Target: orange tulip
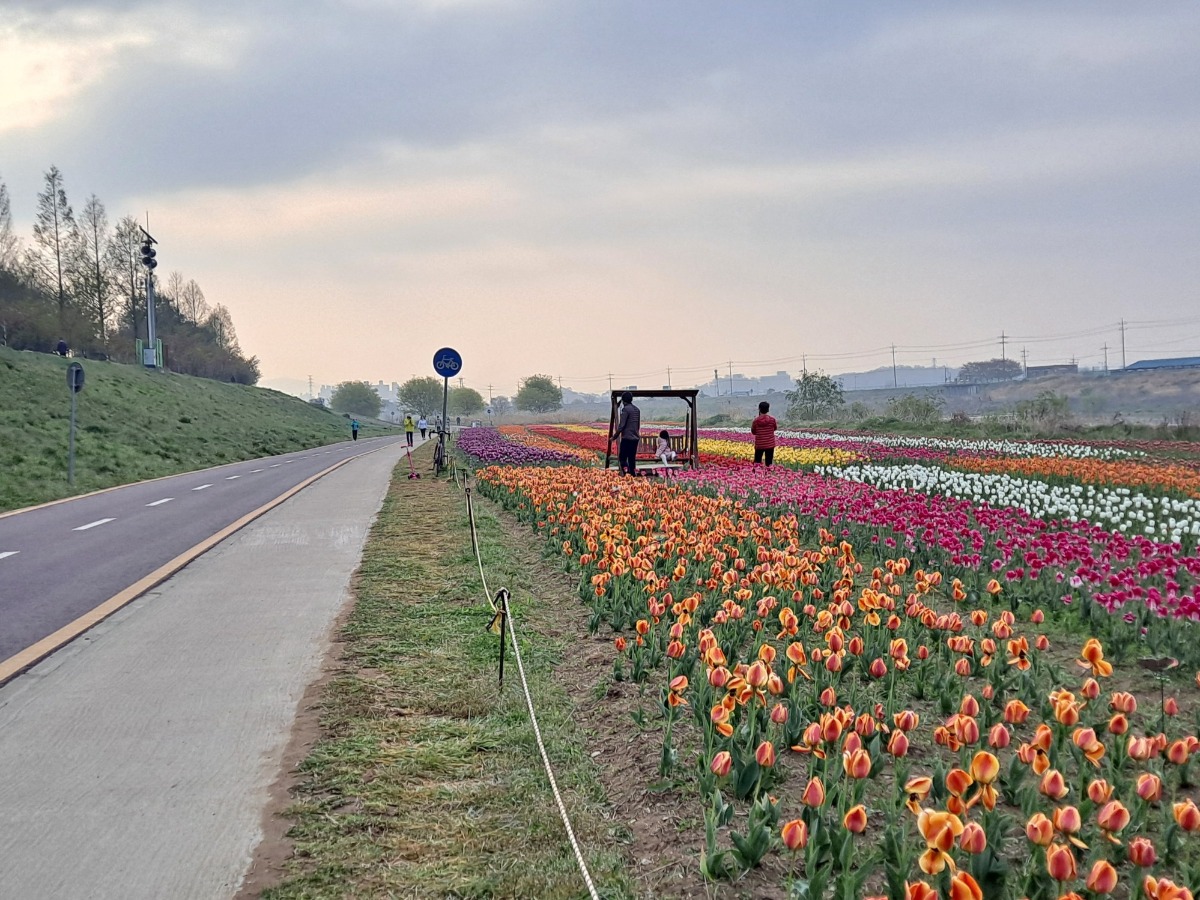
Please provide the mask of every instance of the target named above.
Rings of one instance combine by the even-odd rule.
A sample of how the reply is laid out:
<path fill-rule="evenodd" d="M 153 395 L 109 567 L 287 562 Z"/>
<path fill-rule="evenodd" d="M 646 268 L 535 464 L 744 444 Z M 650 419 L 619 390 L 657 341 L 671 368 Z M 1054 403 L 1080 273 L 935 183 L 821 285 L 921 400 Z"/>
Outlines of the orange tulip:
<path fill-rule="evenodd" d="M 895 726 L 898 730 L 908 732 L 917 728 L 920 718 L 918 714 L 911 710 L 904 710 L 893 715 L 893 719 Z"/>
<path fill-rule="evenodd" d="M 1162 793 L 1162 785 L 1161 780 L 1156 774 L 1146 772 L 1140 775 L 1137 780 L 1136 787 L 1136 792 L 1141 799 L 1149 803 L 1156 803 L 1161 799 Z"/>
<path fill-rule="evenodd" d="M 1087 845 L 1075 836 L 1082 827 L 1082 818 L 1077 808 L 1073 806 L 1064 806 L 1054 810 L 1053 817 L 1053 824 L 1058 831 L 1065 835 L 1070 843 L 1085 850 Z"/>
<path fill-rule="evenodd" d="M 1037 811 L 1027 822 L 1025 832 L 1028 840 L 1038 846 L 1049 846 L 1053 839 L 1054 830 L 1053 823 L 1043 814 Z"/>
<path fill-rule="evenodd" d="M 1130 861 L 1136 866 L 1142 868 L 1149 868 L 1157 862 L 1157 854 L 1154 845 L 1147 837 L 1137 837 L 1132 840 L 1127 848 Z"/>
<path fill-rule="evenodd" d="M 1111 800 L 1102 807 L 1097 815 L 1097 823 L 1109 839 L 1116 842 L 1112 836 L 1124 829 L 1130 822 L 1130 814 L 1127 808 L 1118 800 Z"/>
<path fill-rule="evenodd" d="M 1086 759 L 1098 768 L 1106 750 L 1105 745 L 1099 741 L 1094 730 L 1090 728 L 1078 728 L 1073 733 L 1072 740 L 1083 752 Z"/>
<path fill-rule="evenodd" d="M 1002 750 L 1009 747 L 1011 740 L 1011 734 L 1003 722 L 998 722 L 989 730 L 988 742 L 989 746 L 995 749 Z"/>
<path fill-rule="evenodd" d="M 986 591 L 994 596 L 999 595 L 1003 589 L 997 579 L 991 579 L 986 586 Z"/>
<path fill-rule="evenodd" d="M 1098 859 L 1093 865 L 1086 879 L 1086 886 L 1088 890 L 1096 894 L 1110 894 L 1118 884 L 1118 877 L 1116 869 L 1106 859 Z"/>
<path fill-rule="evenodd" d="M 1105 677 L 1112 675 L 1113 668 L 1111 664 L 1104 660 L 1103 648 L 1099 640 L 1091 637 L 1084 645 L 1082 653 L 1083 658 L 1077 661 L 1077 665 L 1086 669 L 1090 668 L 1092 676 Z"/>
<path fill-rule="evenodd" d="M 1180 739 L 1173 742 L 1169 745 L 1166 755 L 1169 762 L 1175 765 L 1181 766 L 1187 763 L 1191 753 L 1188 741 Z"/>
<path fill-rule="evenodd" d="M 1150 900 L 1193 900 L 1193 894 L 1188 888 L 1179 886 L 1165 878 L 1156 881 L 1150 876 L 1146 876 L 1143 882 L 1143 893 Z"/>
<path fill-rule="evenodd" d="M 771 721 L 777 725 L 781 725 L 787 722 L 789 713 L 786 704 L 782 703 L 777 703 L 772 709 L 770 715 Z"/>
<path fill-rule="evenodd" d="M 1137 708 L 1137 702 L 1135 697 L 1131 693 L 1125 692 L 1115 692 L 1111 695 L 1110 702 L 1110 708 L 1115 712 L 1119 712 L 1128 715 L 1133 714 Z"/>
<path fill-rule="evenodd" d="M 770 741 L 762 741 L 756 749 L 755 756 L 756 761 L 761 767 L 766 768 L 772 767 L 775 763 L 776 759 L 776 753 L 774 744 Z"/>
<path fill-rule="evenodd" d="M 784 845 L 788 850 L 795 851 L 806 847 L 808 840 L 808 831 L 806 823 L 800 819 L 794 819 L 784 824 L 781 830 L 781 834 Z"/>
<path fill-rule="evenodd" d="M 843 754 L 843 765 L 846 775 L 852 778 L 861 779 L 869 776 L 871 769 L 871 761 L 870 754 L 865 750 L 860 748 L 852 752 Z"/>
<path fill-rule="evenodd" d="M 1112 795 L 1113 791 L 1113 787 L 1104 779 L 1096 779 L 1089 783 L 1087 792 L 1090 800 L 1098 806 L 1102 806 L 1108 802 Z"/>
<path fill-rule="evenodd" d="M 909 741 L 904 731 L 895 730 L 890 737 L 886 748 L 888 753 L 897 758 L 902 758 L 907 755 L 909 748 Z"/>
<path fill-rule="evenodd" d="M 966 852 L 974 855 L 983 852 L 987 845 L 986 834 L 981 825 L 973 821 L 966 823 L 959 841 L 959 846 Z"/>
<path fill-rule="evenodd" d="M 952 877 L 948 896 L 949 900 L 983 900 L 982 888 L 968 872 L 958 872 Z"/>
<path fill-rule="evenodd" d="M 1069 845 L 1051 843 L 1046 850 L 1046 865 L 1048 874 L 1056 881 L 1065 882 L 1074 880 L 1077 876 L 1076 860 L 1073 852 Z"/>
<path fill-rule="evenodd" d="M 913 883 L 905 882 L 905 900 L 938 900 L 938 895 L 936 890 L 924 881 L 920 881 Z"/>
<path fill-rule="evenodd" d="M 802 795 L 801 802 L 805 805 L 811 808 L 818 808 L 824 804 L 826 797 L 825 790 L 822 781 L 817 777 L 812 777 L 808 783 Z"/>
<path fill-rule="evenodd" d="M 868 818 L 866 810 L 864 806 L 860 804 L 851 808 L 844 817 L 843 822 L 843 826 L 848 830 L 856 834 L 860 834 L 866 831 L 868 822 Z"/>
<path fill-rule="evenodd" d="M 1187 832 L 1195 832 L 1200 830 L 1200 810 L 1191 799 L 1187 798 L 1182 802 L 1178 802 L 1173 805 L 1173 812 L 1175 820 L 1182 829 Z"/>
<path fill-rule="evenodd" d="M 728 775 L 732 767 L 732 758 L 730 753 L 726 751 L 720 751 L 714 757 L 710 767 L 711 771 L 719 777 L 724 777 Z"/>
<path fill-rule="evenodd" d="M 1005 721 L 1010 724 L 1017 725 L 1024 724 L 1031 710 L 1022 701 L 1014 699 L 1009 701 L 1005 706 L 1004 715 Z"/>
<path fill-rule="evenodd" d="M 1055 769 L 1047 769 L 1042 776 L 1039 786 L 1039 791 L 1044 795 L 1053 800 L 1059 800 L 1066 796 L 1069 791 L 1062 773 Z"/>
<path fill-rule="evenodd" d="M 922 809 L 921 804 L 928 796 L 932 788 L 932 779 L 925 776 L 911 778 L 905 785 L 905 791 L 907 795 L 906 805 L 915 815 L 919 815 Z"/>
<path fill-rule="evenodd" d="M 1125 714 L 1121 713 L 1115 713 L 1110 719 L 1107 726 L 1109 732 L 1114 735 L 1119 736 L 1126 734 L 1129 728 L 1129 723 Z"/>

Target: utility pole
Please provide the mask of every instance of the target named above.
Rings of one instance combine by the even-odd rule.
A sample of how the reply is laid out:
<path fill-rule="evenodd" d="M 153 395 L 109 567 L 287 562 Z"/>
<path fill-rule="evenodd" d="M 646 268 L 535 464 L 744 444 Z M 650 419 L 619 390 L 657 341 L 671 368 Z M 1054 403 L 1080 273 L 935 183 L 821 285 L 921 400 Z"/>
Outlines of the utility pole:
<path fill-rule="evenodd" d="M 896 364 L 896 349 L 894 344 L 892 344 L 891 349 L 893 366 L 894 388 L 898 386 L 898 380 Z"/>
<path fill-rule="evenodd" d="M 714 385 L 716 393 L 716 396 L 720 397 L 719 382 L 719 374 L 718 370 L 714 367 Z"/>
<path fill-rule="evenodd" d="M 493 385 L 489 382 L 488 387 L 489 406 L 493 405 L 492 404 L 493 390 Z"/>
<path fill-rule="evenodd" d="M 1126 369 L 1125 340 L 1125 323 L 1122 318 L 1119 323 L 1121 338 L 1121 349 L 1122 369 Z"/>
<path fill-rule="evenodd" d="M 732 364 L 731 359 L 728 364 L 729 368 L 730 395 L 732 396 L 734 392 L 733 387 L 732 368 Z"/>
<path fill-rule="evenodd" d="M 313 399 L 315 396 L 313 392 L 313 380 L 311 375 L 308 376 L 309 399 Z"/>
<path fill-rule="evenodd" d="M 666 370 L 667 374 L 667 384 L 669 390 L 671 383 L 671 371 L 669 365 Z"/>
<path fill-rule="evenodd" d="M 156 253 L 153 245 L 157 243 L 145 228 L 141 228 L 143 239 L 141 245 L 141 260 L 146 272 L 147 332 L 147 345 L 143 352 L 142 364 L 149 368 L 158 368 L 158 360 L 156 328 L 153 269 L 157 266 Z"/>
<path fill-rule="evenodd" d="M 611 393 L 612 387 L 612 381 L 613 377 L 612 373 L 609 373 L 608 375 L 609 389 Z"/>
<path fill-rule="evenodd" d="M 1108 351 L 1107 342 L 1102 346 L 1102 350 L 1104 354 L 1104 371 L 1108 373 L 1108 362 L 1107 349 Z"/>
<path fill-rule="evenodd" d="M 1003 330 L 1001 336 L 1002 356 L 1002 360 L 1006 360 L 1006 336 Z"/>
<path fill-rule="evenodd" d="M 459 387 L 462 388 L 465 386 L 464 383 L 464 378 L 460 376 L 458 379 L 459 383 Z"/>
<path fill-rule="evenodd" d="M 1023 374 L 1027 377 L 1028 372 L 1027 359 L 1027 355 L 1026 348 L 1022 346 L 1021 354 L 1022 358 Z"/>
<path fill-rule="evenodd" d="M 806 354 L 802 354 L 802 370 L 803 374 L 807 375 L 806 358 Z"/>

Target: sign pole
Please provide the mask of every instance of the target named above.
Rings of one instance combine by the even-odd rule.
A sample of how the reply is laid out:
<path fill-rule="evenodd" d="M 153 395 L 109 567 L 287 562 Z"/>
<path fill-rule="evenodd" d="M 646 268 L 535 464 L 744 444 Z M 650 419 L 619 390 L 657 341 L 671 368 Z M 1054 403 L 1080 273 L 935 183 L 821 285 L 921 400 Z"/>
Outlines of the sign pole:
<path fill-rule="evenodd" d="M 75 442 L 76 425 L 77 393 L 83 388 L 85 377 L 82 365 L 73 361 L 67 369 L 66 374 L 68 387 L 71 397 L 71 407 L 69 429 L 68 471 L 68 484 L 73 486 L 74 474 Z"/>
<path fill-rule="evenodd" d="M 73 486 L 74 474 L 75 440 L 77 399 L 75 390 L 72 387 L 71 394 L 71 410 L 70 415 L 69 438 L 68 475 L 68 484 Z"/>

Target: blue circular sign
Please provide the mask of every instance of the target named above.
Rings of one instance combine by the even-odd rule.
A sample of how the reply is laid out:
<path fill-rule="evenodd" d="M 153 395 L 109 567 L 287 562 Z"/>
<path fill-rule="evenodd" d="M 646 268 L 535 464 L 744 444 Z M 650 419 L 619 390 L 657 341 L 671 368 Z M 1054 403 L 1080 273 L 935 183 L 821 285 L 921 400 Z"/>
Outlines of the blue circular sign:
<path fill-rule="evenodd" d="M 438 376 L 448 379 L 453 377 L 457 377 L 461 374 L 462 362 L 461 356 L 456 350 L 447 347 L 439 350 L 434 354 L 433 361 L 435 371 Z"/>

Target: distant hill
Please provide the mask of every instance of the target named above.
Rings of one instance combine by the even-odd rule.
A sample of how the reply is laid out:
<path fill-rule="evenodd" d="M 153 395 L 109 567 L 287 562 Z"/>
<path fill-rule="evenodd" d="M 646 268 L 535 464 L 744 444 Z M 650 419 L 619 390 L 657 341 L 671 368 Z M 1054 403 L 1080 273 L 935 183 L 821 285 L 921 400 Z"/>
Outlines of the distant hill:
<path fill-rule="evenodd" d="M 350 436 L 345 417 L 272 390 L 148 370 L 125 364 L 84 360 L 86 384 L 78 399 L 74 489 L 67 486 L 67 459 L 70 401 L 65 372 L 72 359 L 0 347 L 0 510 L 7 510 L 114 485 L 346 440 Z M 384 427 L 366 422 L 365 437 Z"/>

